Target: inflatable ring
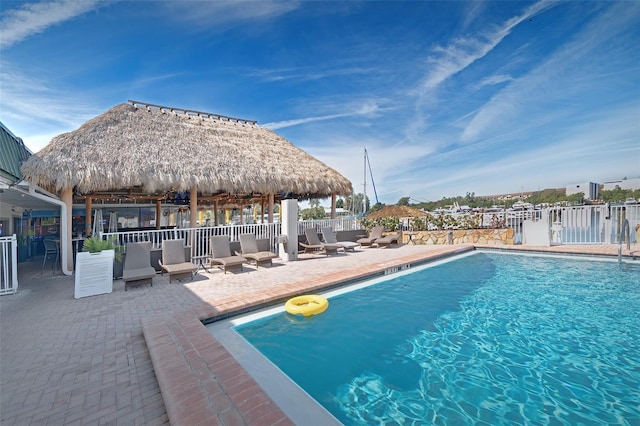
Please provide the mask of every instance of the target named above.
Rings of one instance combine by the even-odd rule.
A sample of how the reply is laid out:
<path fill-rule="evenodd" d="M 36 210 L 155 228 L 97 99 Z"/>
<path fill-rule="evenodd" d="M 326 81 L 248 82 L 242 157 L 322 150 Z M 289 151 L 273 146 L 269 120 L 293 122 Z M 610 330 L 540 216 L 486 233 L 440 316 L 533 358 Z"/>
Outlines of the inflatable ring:
<path fill-rule="evenodd" d="M 329 303 L 327 299 L 318 295 L 302 295 L 288 300 L 285 305 L 286 312 L 295 315 L 312 316 L 324 312 L 328 307 Z"/>

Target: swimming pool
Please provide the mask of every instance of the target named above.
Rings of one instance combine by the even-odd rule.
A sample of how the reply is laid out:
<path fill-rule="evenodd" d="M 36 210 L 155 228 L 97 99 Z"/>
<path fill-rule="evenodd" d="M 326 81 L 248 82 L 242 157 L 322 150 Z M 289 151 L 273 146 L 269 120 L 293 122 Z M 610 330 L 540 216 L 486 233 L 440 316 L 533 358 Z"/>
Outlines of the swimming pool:
<path fill-rule="evenodd" d="M 236 321 L 235 330 L 344 424 L 545 424 L 549 423 L 570 424 L 637 424 L 640 420 L 640 273 L 637 268 L 621 268 L 614 262 L 476 252 L 472 255 L 399 274 L 361 289 L 331 297 L 329 309 L 321 315 L 305 319 L 293 317 L 280 311 L 252 322 Z"/>

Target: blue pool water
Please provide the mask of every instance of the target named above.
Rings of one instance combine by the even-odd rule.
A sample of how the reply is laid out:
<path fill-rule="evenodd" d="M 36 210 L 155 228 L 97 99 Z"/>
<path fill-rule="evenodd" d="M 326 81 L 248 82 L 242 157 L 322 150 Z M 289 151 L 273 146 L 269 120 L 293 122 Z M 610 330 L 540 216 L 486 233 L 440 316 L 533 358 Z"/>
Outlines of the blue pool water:
<path fill-rule="evenodd" d="M 344 424 L 488 424 L 617 424 L 640 425 L 640 269 L 619 267 L 617 263 L 575 259 L 478 253 L 384 281 L 375 285 L 331 298 L 329 309 L 321 315 L 303 319 L 282 313 L 235 327 L 239 333 Z"/>

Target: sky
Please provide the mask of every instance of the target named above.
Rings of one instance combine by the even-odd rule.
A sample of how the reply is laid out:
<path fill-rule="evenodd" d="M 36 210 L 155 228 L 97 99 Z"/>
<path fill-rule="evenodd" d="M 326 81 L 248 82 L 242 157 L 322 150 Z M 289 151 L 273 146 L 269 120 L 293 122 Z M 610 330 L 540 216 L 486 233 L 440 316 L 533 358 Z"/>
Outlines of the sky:
<path fill-rule="evenodd" d="M 413 203 L 472 193 L 479 195 L 526 192 L 586 182 L 603 182 L 640 176 L 640 1 L 221 1 L 22 1 L 2 0 L 0 7 L 0 120 L 35 153 L 57 135 L 73 130 L 116 105 L 132 100 L 256 120 L 350 179 L 356 192 L 364 192 L 364 148 L 368 152 L 371 172 L 366 178 L 369 199 L 392 205 L 405 196 Z"/>

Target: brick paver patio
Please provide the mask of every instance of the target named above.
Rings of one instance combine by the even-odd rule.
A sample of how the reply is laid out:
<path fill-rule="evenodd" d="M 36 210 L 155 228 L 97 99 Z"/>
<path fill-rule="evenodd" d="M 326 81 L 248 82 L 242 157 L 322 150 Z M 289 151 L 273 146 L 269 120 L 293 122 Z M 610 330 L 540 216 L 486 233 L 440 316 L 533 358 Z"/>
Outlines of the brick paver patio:
<path fill-rule="evenodd" d="M 167 277 L 156 276 L 153 286 L 132 287 L 125 293 L 122 281 L 114 281 L 114 293 L 74 300 L 74 277 L 52 275 L 51 269 L 40 274 L 40 258 L 20 264 L 20 285 L 18 294 L 0 297 L 0 422 L 4 425 L 103 425 L 150 425 L 171 423 L 178 424 L 276 424 L 283 425 L 292 423 L 220 345 L 206 331 L 198 320 L 244 311 L 306 291 L 312 291 L 354 277 L 471 247 L 449 246 L 406 246 L 384 249 L 364 249 L 358 252 L 327 257 L 304 255 L 297 262 L 276 262 L 273 267 L 256 269 L 252 266 L 237 274 L 214 271 L 210 274 L 200 272 L 194 279 L 169 284 Z M 617 246 L 559 246 L 529 250 L 617 255 Z M 638 246 L 634 245 L 625 255 L 639 255 Z M 509 249 L 528 249 L 521 245 Z"/>

